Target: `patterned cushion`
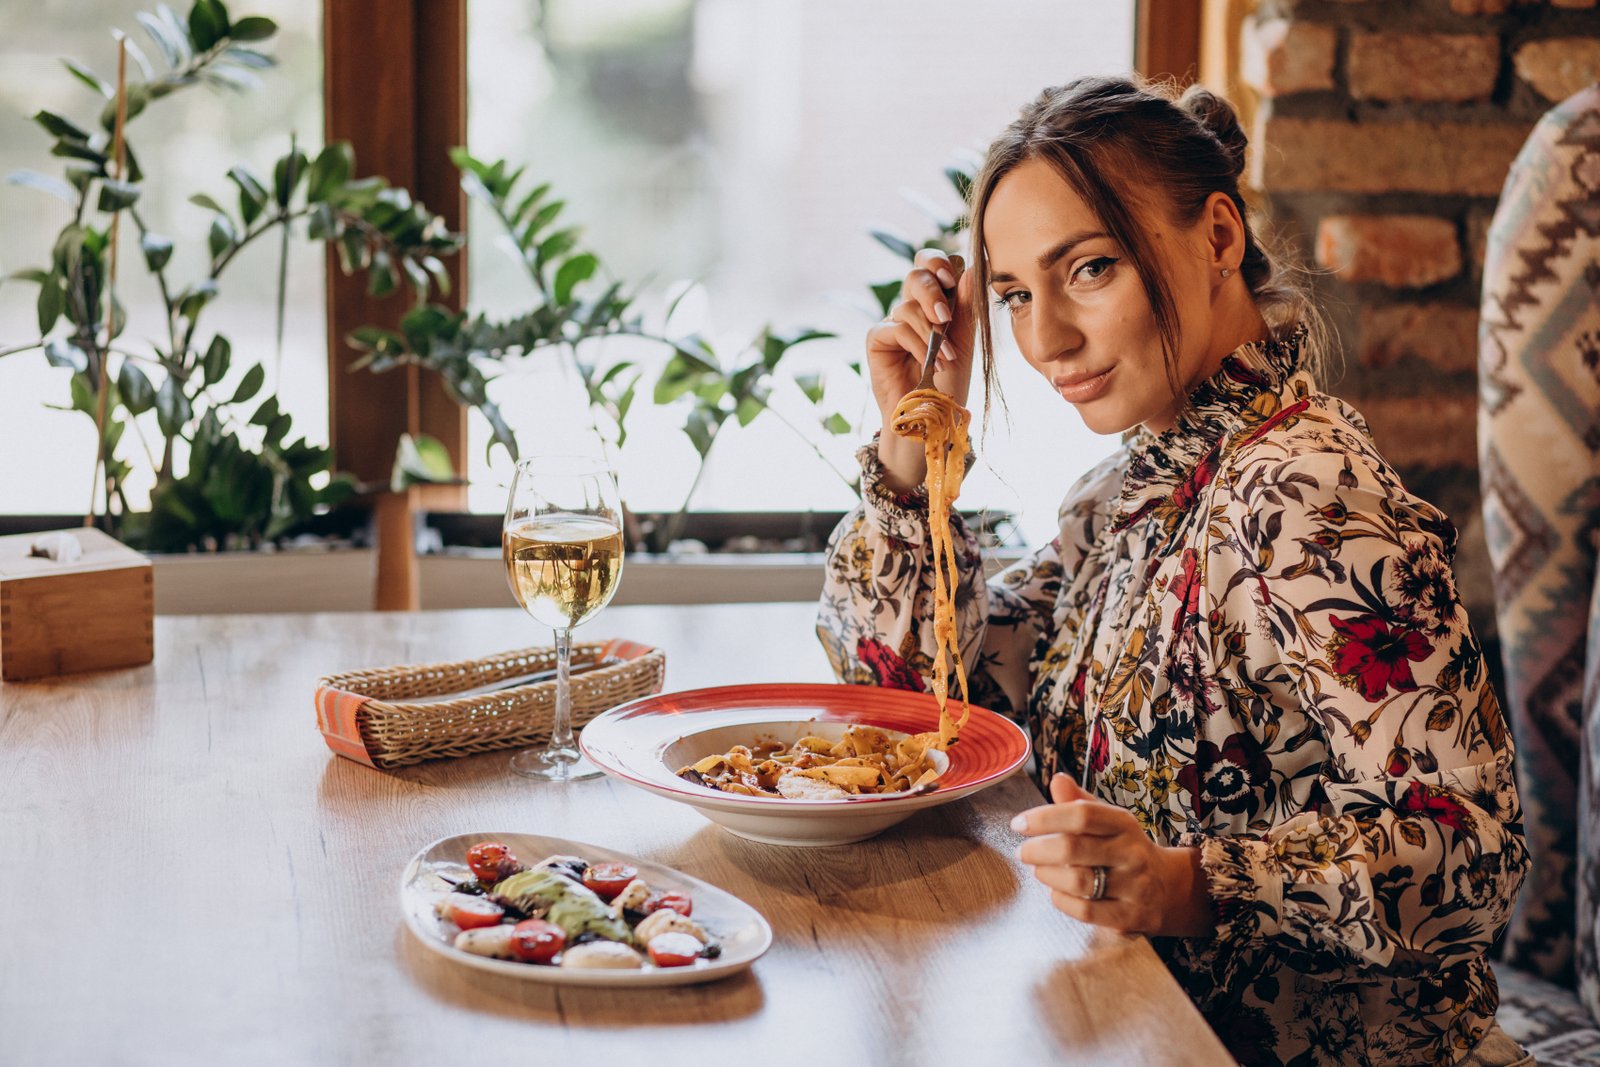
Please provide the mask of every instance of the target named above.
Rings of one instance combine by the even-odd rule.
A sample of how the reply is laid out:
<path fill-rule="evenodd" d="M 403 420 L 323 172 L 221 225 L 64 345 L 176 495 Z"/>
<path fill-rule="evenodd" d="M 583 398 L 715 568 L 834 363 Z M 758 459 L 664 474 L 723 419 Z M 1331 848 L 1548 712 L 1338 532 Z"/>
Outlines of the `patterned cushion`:
<path fill-rule="evenodd" d="M 1596 588 L 1595 531 L 1600 525 L 1600 90 L 1597 84 L 1556 107 L 1539 122 L 1511 170 L 1488 236 L 1480 333 L 1480 453 L 1483 500 L 1505 669 L 1506 697 L 1517 746 L 1518 779 L 1533 865 L 1506 936 L 1507 961 L 1580 992 L 1591 1013 L 1600 1009 L 1600 986 L 1592 920 L 1600 892 L 1600 814 L 1584 734 L 1584 678 L 1595 669 L 1589 654 L 1591 600 Z"/>
<path fill-rule="evenodd" d="M 1541 1067 L 1600 1067 L 1600 1031 L 1573 992 L 1502 964 L 1495 968 L 1501 995 L 1498 1021 L 1506 1033 L 1532 1053 Z"/>

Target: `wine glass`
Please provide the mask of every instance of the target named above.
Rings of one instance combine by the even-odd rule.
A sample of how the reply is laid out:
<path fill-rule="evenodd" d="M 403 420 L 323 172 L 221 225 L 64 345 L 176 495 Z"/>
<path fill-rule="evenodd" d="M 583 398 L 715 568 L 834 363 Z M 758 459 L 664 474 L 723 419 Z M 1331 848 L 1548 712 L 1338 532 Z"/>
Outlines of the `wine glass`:
<path fill-rule="evenodd" d="M 588 456 L 549 456 L 532 457 L 517 464 L 503 526 L 502 547 L 509 583 L 519 604 L 536 620 L 553 628 L 557 658 L 557 687 L 552 735 L 545 749 L 527 749 L 513 756 L 510 768 L 520 775 L 541 780 L 568 781 L 594 777 L 602 772 L 584 759 L 574 740 L 571 719 L 570 658 L 572 629 L 595 615 L 610 601 L 619 581 L 623 563 L 622 509 L 615 471 L 606 461 Z"/>

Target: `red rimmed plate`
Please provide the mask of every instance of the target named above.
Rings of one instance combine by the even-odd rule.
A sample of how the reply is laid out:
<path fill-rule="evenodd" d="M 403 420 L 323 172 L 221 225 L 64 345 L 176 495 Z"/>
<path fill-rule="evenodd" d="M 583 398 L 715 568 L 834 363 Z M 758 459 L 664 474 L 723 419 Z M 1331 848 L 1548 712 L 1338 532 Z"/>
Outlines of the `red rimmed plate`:
<path fill-rule="evenodd" d="M 931 694 L 866 686 L 811 684 L 768 684 L 721 687 L 651 695 L 607 711 L 584 727 L 579 741 L 590 760 L 614 777 L 694 808 L 737 835 L 768 843 L 792 845 L 832 845 L 864 840 L 919 810 L 966 797 L 1014 772 L 1029 757 L 1028 737 L 1014 722 L 985 709 L 974 707 L 934 791 L 920 795 L 896 794 L 835 800 L 804 801 L 723 793 L 678 779 L 676 770 L 732 746 L 770 739 L 791 742 L 807 732 L 835 739 L 849 725 L 864 724 L 905 735 L 937 730 L 939 707 Z"/>

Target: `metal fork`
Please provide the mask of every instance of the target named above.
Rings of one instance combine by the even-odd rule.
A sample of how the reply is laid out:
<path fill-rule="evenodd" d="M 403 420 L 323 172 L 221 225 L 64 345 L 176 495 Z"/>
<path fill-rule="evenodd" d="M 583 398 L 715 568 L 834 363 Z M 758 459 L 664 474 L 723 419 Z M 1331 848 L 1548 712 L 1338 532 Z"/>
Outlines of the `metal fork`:
<path fill-rule="evenodd" d="M 938 351 L 945 337 L 947 325 L 935 325 L 930 335 L 921 377 L 916 387 L 919 390 L 933 388 L 934 375 L 937 362 Z M 953 290 L 942 290 L 947 305 L 953 307 Z"/>

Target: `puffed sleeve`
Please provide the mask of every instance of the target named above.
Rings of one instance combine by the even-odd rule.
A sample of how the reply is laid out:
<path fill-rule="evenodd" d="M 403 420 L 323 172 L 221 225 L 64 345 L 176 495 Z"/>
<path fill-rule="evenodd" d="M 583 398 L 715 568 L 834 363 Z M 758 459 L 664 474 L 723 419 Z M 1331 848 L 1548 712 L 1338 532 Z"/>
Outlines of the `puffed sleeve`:
<path fill-rule="evenodd" d="M 1213 618 L 1243 620 L 1226 655 L 1228 683 L 1264 696 L 1327 745 L 1304 813 L 1259 833 L 1228 837 L 1187 834 L 1182 841 L 1199 846 L 1219 921 L 1219 946 L 1268 947 L 1306 974 L 1346 975 L 1435 973 L 1484 954 L 1501 930 L 1529 865 L 1512 767 L 1512 743 L 1451 574 L 1455 532 L 1443 513 L 1406 493 L 1383 462 L 1348 434 L 1339 451 L 1262 450 L 1244 463 L 1210 525 L 1204 586 Z"/>
<path fill-rule="evenodd" d="M 926 690 L 933 659 L 933 566 L 926 493 L 896 494 L 885 485 L 875 441 L 857 451 L 863 472 L 863 501 L 843 519 L 829 540 L 817 631 L 838 677 L 845 682 Z M 958 643 L 968 673 L 972 702 L 1025 721 L 1034 658 L 1041 636 L 1050 630 L 1064 577 L 1086 551 L 1105 512 L 1103 497 L 1119 483 L 1121 468 L 1107 461 L 1080 480 L 1060 510 L 1061 535 L 986 581 L 977 540 L 958 513 L 950 517 L 959 575 L 957 594 Z"/>

